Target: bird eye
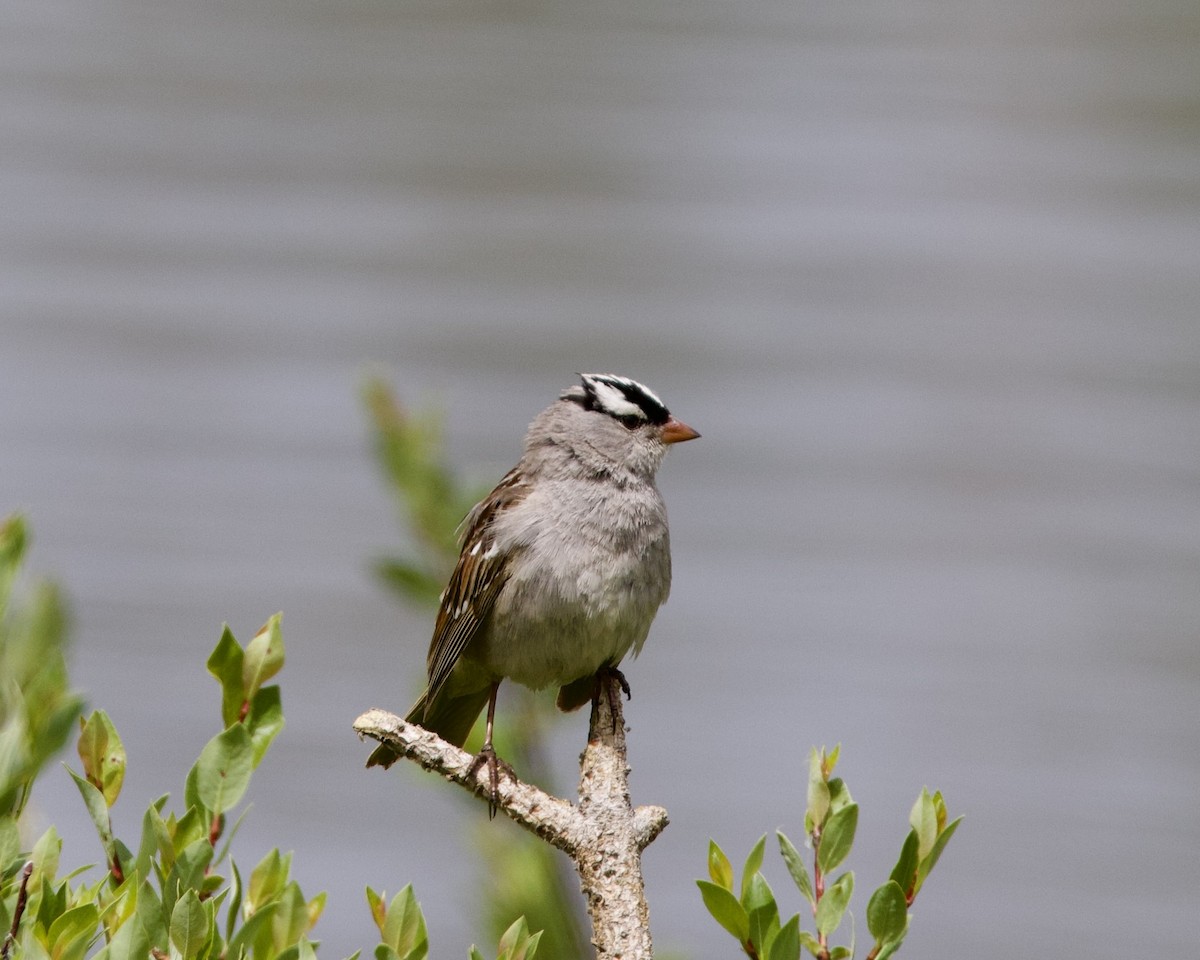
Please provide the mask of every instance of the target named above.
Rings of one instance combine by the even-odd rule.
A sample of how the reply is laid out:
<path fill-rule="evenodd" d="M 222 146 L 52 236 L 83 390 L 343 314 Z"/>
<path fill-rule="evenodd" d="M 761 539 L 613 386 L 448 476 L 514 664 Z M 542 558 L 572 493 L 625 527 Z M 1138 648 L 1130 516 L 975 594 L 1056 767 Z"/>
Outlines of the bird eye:
<path fill-rule="evenodd" d="M 633 430 L 643 422 L 641 418 L 633 414 L 628 414 L 618 418 L 619 422 L 628 429 Z"/>

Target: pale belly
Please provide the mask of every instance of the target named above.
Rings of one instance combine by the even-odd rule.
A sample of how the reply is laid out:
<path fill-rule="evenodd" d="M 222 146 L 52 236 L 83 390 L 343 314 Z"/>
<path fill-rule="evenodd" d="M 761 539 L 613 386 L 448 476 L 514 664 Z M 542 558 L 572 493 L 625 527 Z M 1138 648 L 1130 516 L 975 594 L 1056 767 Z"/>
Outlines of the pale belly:
<path fill-rule="evenodd" d="M 508 677 L 535 689 L 553 685 L 562 685 L 594 673 L 605 665 L 616 665 L 629 653 L 638 654 L 659 606 L 666 599 L 668 575 L 662 573 L 666 559 L 664 550 L 652 549 L 645 556 L 611 559 L 605 587 L 594 574 L 594 565 L 565 577 L 560 569 L 553 578 L 533 570 L 522 580 L 511 580 L 504 586 L 471 655 L 494 678 Z M 551 592 L 544 584 L 553 582 L 560 586 Z M 540 610 L 536 618 L 519 611 Z"/>

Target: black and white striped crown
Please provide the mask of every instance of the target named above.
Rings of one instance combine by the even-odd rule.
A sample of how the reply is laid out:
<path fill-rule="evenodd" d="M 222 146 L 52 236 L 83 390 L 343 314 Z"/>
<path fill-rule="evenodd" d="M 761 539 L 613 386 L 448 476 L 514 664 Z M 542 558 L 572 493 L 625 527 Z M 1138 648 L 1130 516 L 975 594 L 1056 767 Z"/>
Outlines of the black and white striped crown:
<path fill-rule="evenodd" d="M 617 419 L 632 417 L 662 426 L 670 419 L 669 411 L 658 396 L 647 387 L 629 378 L 610 374 L 589 374 L 580 374 L 583 386 L 581 392 L 576 388 L 563 396 L 577 401 L 587 409 L 603 412 Z"/>

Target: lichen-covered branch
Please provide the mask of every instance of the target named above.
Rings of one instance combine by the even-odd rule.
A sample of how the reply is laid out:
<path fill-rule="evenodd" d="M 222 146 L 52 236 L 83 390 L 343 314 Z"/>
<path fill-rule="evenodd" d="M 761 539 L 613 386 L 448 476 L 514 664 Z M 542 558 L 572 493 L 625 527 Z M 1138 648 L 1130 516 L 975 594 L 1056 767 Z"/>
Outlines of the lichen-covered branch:
<path fill-rule="evenodd" d="M 434 733 L 381 709 L 372 709 L 360 716 L 354 723 L 355 732 L 391 746 L 403 757 L 441 775 L 486 800 L 491 790 L 486 765 L 476 763 L 473 755 L 443 740 Z M 576 837 L 581 828 L 581 817 L 572 804 L 505 773 L 499 777 L 497 807 L 515 821 L 570 855 L 576 844 Z"/>
<path fill-rule="evenodd" d="M 652 944 L 641 867 L 641 851 L 668 825 L 667 811 L 655 806 L 632 807 L 629 796 L 624 723 L 616 678 L 605 677 L 591 716 L 588 744 L 581 757 L 578 806 L 507 774 L 500 777 L 496 804 L 513 820 L 565 852 L 575 865 L 593 924 L 593 942 L 598 960 L 651 960 Z M 473 756 L 420 727 L 383 710 L 373 709 L 360 716 L 353 726 L 358 733 L 393 747 L 400 755 L 438 773 L 484 799 L 490 795 L 488 772 Z"/>
<path fill-rule="evenodd" d="M 599 958 L 652 958 L 653 952 L 641 866 L 641 854 L 652 831 L 655 835 L 666 826 L 666 812 L 660 808 L 644 808 L 641 817 L 632 807 L 629 794 L 625 734 L 619 688 L 615 679 L 606 678 L 592 708 L 588 743 L 582 755 L 579 788 L 579 812 L 588 825 L 589 842 L 575 863 L 593 924 L 593 941 Z"/>

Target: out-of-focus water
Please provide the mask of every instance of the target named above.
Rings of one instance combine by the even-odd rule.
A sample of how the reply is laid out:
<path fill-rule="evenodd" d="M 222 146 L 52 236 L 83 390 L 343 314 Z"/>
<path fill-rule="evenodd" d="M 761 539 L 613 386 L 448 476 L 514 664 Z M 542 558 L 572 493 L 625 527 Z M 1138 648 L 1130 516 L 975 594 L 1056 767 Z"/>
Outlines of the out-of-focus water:
<path fill-rule="evenodd" d="M 474 935 L 472 831 L 504 830 L 412 772 L 369 774 L 348 724 L 369 705 L 405 706 L 419 681 L 431 617 L 396 607 L 370 579 L 367 562 L 402 542 L 368 454 L 357 391 L 367 368 L 386 371 L 406 399 L 444 407 L 452 461 L 484 483 L 510 466 L 526 422 L 581 370 L 613 369 L 648 381 L 705 439 L 673 452 L 661 476 L 672 514 L 677 585 L 641 660 L 629 668 L 635 800 L 665 804 L 674 822 L 646 856 L 656 945 L 716 960 L 734 947 L 703 912 L 695 887 L 709 835 L 740 854 L 765 830 L 801 834 L 804 758 L 810 743 L 843 743 L 843 771 L 863 809 L 855 865 L 864 891 L 886 877 L 920 786 L 939 786 L 967 820 L 920 899 L 906 953 L 916 957 L 1184 955 L 1198 946 L 1200 818 L 1200 12 L 1192 2 L 1015 4 L 537 3 L 510 1 L 11 2 L 0 16 L 0 510 L 27 509 L 37 537 L 34 565 L 64 581 L 76 611 L 75 681 L 116 720 L 132 756 L 117 832 L 135 834 L 145 802 L 173 787 L 217 723 L 216 689 L 201 667 L 226 619 L 244 641 L 274 609 L 285 609 L 287 727 L 252 788 L 259 805 L 237 840 L 247 865 L 273 845 L 294 849 L 304 890 L 331 893 L 318 933 L 332 958 L 375 943 L 361 888 L 417 885 L 439 956 L 462 955 Z M 72 784 L 51 771 L 35 799 L 66 836 L 72 865 L 99 854 Z M 573 715 L 556 728 L 554 761 L 569 784 L 586 721 Z"/>

